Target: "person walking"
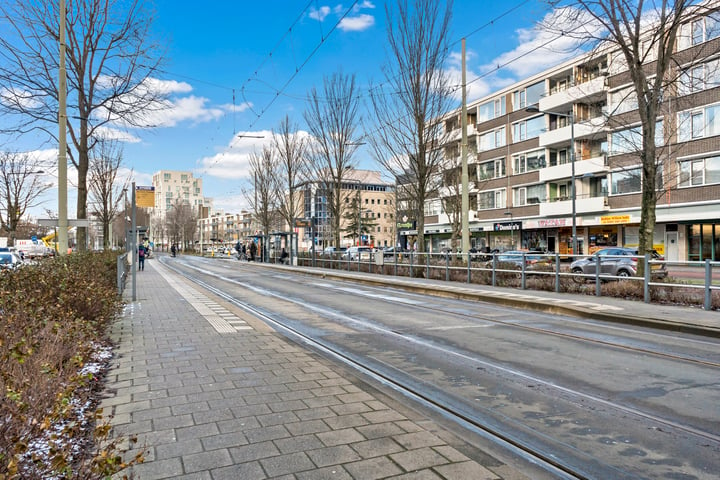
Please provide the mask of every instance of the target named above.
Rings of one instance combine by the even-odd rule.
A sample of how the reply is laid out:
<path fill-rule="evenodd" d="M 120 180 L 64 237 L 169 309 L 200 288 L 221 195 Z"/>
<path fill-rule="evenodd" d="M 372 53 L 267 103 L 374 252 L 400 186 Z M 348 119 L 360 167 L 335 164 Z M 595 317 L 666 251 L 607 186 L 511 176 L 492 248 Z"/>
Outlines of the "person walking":
<path fill-rule="evenodd" d="M 174 243 L 171 247 L 171 251 L 172 257 L 175 257 L 176 255 L 176 247 Z"/>
<path fill-rule="evenodd" d="M 139 272 L 144 270 L 144 265 L 146 253 L 146 248 L 142 243 L 138 248 L 138 268 Z"/>
<path fill-rule="evenodd" d="M 257 252 L 257 247 L 255 243 L 251 241 L 250 246 L 250 257 L 249 261 L 253 261 L 255 260 L 255 256 Z"/>

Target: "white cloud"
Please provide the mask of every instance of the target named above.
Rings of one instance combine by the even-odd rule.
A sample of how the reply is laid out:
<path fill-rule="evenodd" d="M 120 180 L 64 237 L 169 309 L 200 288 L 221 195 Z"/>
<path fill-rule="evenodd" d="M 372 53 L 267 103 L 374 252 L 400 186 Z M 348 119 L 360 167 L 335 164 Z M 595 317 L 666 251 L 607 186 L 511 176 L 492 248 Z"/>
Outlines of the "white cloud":
<path fill-rule="evenodd" d="M 265 145 L 270 145 L 271 141 L 271 131 L 259 131 L 257 132 L 241 132 L 232 138 L 227 146 L 214 155 L 200 159 L 199 163 L 199 167 L 196 171 L 197 174 L 216 177 L 224 179 L 245 179 L 250 177 L 250 157 L 253 152 L 260 152 Z"/>
<path fill-rule="evenodd" d="M 322 22 L 329 16 L 331 12 L 335 15 L 340 22 L 337 27 L 344 32 L 355 31 L 363 31 L 371 27 L 375 24 L 375 18 L 371 15 L 360 12 L 365 9 L 374 9 L 375 5 L 370 0 L 366 0 L 353 6 L 350 14 L 344 18 L 340 18 L 346 13 L 347 8 L 341 4 L 339 4 L 332 8 L 328 6 L 323 6 L 318 9 L 312 8 L 308 16 L 312 19 Z"/>
<path fill-rule="evenodd" d="M 218 107 L 228 112 L 235 112 L 240 113 L 245 111 L 253 107 L 255 105 L 251 102 L 244 102 L 240 104 L 223 104 Z"/>
<path fill-rule="evenodd" d="M 343 31 L 363 31 L 373 26 L 375 22 L 375 18 L 373 16 L 366 14 L 361 14 L 356 16 L 350 17 L 346 17 L 342 20 L 338 26 L 339 29 Z"/>
<path fill-rule="evenodd" d="M 321 22 L 329 15 L 330 11 L 330 7 L 327 6 L 323 6 L 318 9 L 311 8 L 309 15 L 310 18 Z"/>
<path fill-rule="evenodd" d="M 95 130 L 97 134 L 105 139 L 114 140 L 125 143 L 140 143 L 142 139 L 126 131 L 114 128 L 108 127 L 99 127 Z"/>
<path fill-rule="evenodd" d="M 4 88 L 0 88 L 0 103 L 10 106 L 19 106 L 25 109 L 33 109 L 42 107 L 42 102 L 38 100 L 32 92 L 27 90 L 20 90 L 13 88 L 2 87 Z"/>

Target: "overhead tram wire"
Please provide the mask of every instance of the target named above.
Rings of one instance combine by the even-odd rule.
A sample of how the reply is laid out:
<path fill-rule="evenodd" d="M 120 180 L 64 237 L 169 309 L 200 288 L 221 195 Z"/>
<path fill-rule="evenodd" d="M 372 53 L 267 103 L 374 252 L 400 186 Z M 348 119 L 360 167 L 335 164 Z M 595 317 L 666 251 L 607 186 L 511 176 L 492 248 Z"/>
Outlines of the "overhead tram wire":
<path fill-rule="evenodd" d="M 320 48 L 341 23 L 355 7 L 359 0 L 354 0 L 345 12 L 331 28 L 326 37 L 321 37 L 321 40 L 300 65 L 296 67 L 295 71 L 280 89 L 276 91 L 275 95 L 265 107 L 261 111 L 257 118 L 248 126 L 251 130 L 256 123 L 274 103 L 305 66 L 312 58 L 316 54 Z"/>
<path fill-rule="evenodd" d="M 254 111 L 250 106 L 252 112 L 256 114 L 256 119 L 247 127 L 251 130 L 258 121 L 300 72 L 303 68 L 317 52 L 323 44 L 355 7 L 359 0 L 354 0 L 345 12 L 332 27 L 326 36 L 322 36 L 319 43 L 305 59 L 300 66 L 296 66 L 295 71 L 280 89 L 276 91 L 275 95 L 271 101 L 263 108 L 259 114 Z M 243 95 L 243 99 L 248 106 L 253 104 L 246 100 L 244 94 L 245 85 L 253 79 L 248 79 L 242 87 L 241 91 Z M 205 174 L 209 169 L 214 167 L 220 159 L 218 158 L 203 170 Z M 302 18 L 302 14 L 293 22 L 293 26 Z M 272 56 L 273 50 L 263 62 L 262 65 Z M 305 8 L 303 12 L 310 6 L 311 0 Z M 292 32 L 292 25 L 287 31 Z M 257 75 L 259 68 L 254 72 Z M 229 148 L 232 149 L 232 144 Z"/>

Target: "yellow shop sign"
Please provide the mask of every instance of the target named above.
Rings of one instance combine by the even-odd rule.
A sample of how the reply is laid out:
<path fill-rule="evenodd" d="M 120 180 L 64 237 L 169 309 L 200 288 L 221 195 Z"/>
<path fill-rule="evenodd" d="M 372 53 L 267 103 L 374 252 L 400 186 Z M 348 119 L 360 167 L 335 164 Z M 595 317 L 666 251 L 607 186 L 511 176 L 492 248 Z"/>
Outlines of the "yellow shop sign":
<path fill-rule="evenodd" d="M 609 216 L 604 216 L 600 217 L 600 224 L 625 224 L 630 223 L 631 218 L 630 215 L 613 215 Z"/>

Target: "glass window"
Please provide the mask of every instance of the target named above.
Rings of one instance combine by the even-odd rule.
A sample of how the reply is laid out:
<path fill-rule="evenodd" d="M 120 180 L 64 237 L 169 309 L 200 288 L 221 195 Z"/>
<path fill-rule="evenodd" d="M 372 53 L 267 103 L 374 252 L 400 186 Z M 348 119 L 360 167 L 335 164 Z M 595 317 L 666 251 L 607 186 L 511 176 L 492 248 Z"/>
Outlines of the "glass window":
<path fill-rule="evenodd" d="M 641 192 L 641 168 L 637 168 L 632 170 L 611 172 L 611 194 L 616 195 Z"/>
<path fill-rule="evenodd" d="M 505 144 L 505 127 L 501 127 L 501 128 L 493 131 L 487 132 L 479 136 L 478 142 L 479 144 L 479 151 L 485 151 L 504 146 Z"/>
<path fill-rule="evenodd" d="M 500 189 L 496 190 L 481 192 L 479 193 L 477 199 L 478 197 L 478 210 L 500 208 L 505 208 L 505 189 Z"/>
<path fill-rule="evenodd" d="M 679 187 L 685 187 L 696 186 L 710 184 L 720 183 L 720 156 L 703 159 L 696 159 L 679 162 Z"/>
<path fill-rule="evenodd" d="M 678 141 L 687 141 L 698 138 L 720 135 L 720 105 L 712 105 L 699 110 L 680 112 L 678 115 Z"/>
<path fill-rule="evenodd" d="M 514 189 L 513 205 L 520 206 L 524 205 L 537 204 L 546 201 L 546 188 L 544 184 L 535 185 L 526 187 L 522 187 Z"/>
<path fill-rule="evenodd" d="M 483 104 L 478 107 L 478 121 L 481 122 L 491 120 L 505 114 L 505 103 L 504 98 L 492 100 Z"/>
<path fill-rule="evenodd" d="M 634 152 L 640 150 L 642 143 L 641 127 L 637 127 L 620 131 L 612 132 L 610 139 L 610 149 L 609 153 L 612 155 Z"/>

